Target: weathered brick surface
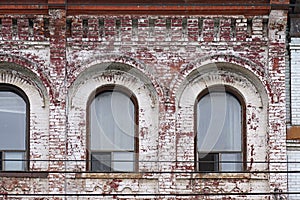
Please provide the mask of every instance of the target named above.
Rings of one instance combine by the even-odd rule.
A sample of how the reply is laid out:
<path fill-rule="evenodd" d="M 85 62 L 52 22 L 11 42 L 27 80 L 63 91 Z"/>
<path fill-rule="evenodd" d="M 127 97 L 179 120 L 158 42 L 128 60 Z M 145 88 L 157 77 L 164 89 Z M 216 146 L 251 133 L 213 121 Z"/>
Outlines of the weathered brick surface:
<path fill-rule="evenodd" d="M 288 141 L 287 148 L 288 162 L 289 160 L 288 169 L 289 171 L 293 171 L 295 173 L 292 173 L 288 174 L 288 185 L 289 183 L 288 191 L 291 192 L 296 193 L 294 192 L 299 192 L 299 183 L 300 173 L 296 172 L 300 170 L 299 162 L 300 156 L 299 145 L 299 141 Z M 294 195 L 289 195 L 289 199 L 294 200 L 299 199 L 300 195 L 300 194 L 292 194 Z"/>
<path fill-rule="evenodd" d="M 177 199 L 187 199 L 198 198 L 197 194 L 208 192 L 273 192 L 275 187 L 287 191 L 287 177 L 281 173 L 239 174 L 220 174 L 217 178 L 212 175 L 204 177 L 196 173 L 188 173 L 194 171 L 194 140 L 195 132 L 194 105 L 198 94 L 208 86 L 223 84 L 236 89 L 244 97 L 246 106 L 247 164 L 248 170 L 286 170 L 286 164 L 276 164 L 277 160 L 284 163 L 286 159 L 285 122 L 285 42 L 286 13 L 280 10 L 272 11 L 270 15 L 249 17 L 235 16 L 80 16 L 67 16 L 64 10 L 50 10 L 48 16 L 2 16 L 1 23 L 0 58 L 2 62 L 0 70 L 0 82 L 17 85 L 26 92 L 30 100 L 30 158 L 38 161 L 31 162 L 30 170 L 49 171 L 48 179 L 39 180 L 34 178 L 21 179 L 0 178 L 2 182 L 2 191 L 12 193 L 20 191 L 16 188 L 4 189 L 14 183 L 23 184 L 29 187 L 21 187 L 21 193 L 37 193 L 42 192 L 56 194 L 60 193 L 89 194 L 109 193 L 158 194 L 195 194 L 195 196 L 178 196 Z M 104 174 L 76 173 L 86 171 L 87 119 L 86 112 L 88 100 L 96 89 L 107 84 L 125 85 L 136 96 L 139 106 L 138 118 L 139 152 L 139 171 L 146 172 L 139 174 Z M 240 195 L 237 199 L 260 199 L 269 197 Z M 117 199 L 147 198 L 143 196 L 121 196 Z M 17 20 L 17 37 L 13 31 L 15 20 Z M 175 196 L 162 196 L 157 199 L 174 199 Z M 221 196 L 207 196 L 208 199 L 219 199 Z M 74 173 L 56 173 L 65 169 Z M 89 197 L 111 199 L 112 197 Z M 187 173 L 165 173 L 177 171 Z"/>
<path fill-rule="evenodd" d="M 286 160 L 286 151 L 284 138 L 286 138 L 286 130 L 279 127 L 285 126 L 285 122 L 286 118 L 285 109 L 285 33 L 286 19 L 280 11 L 274 11 L 270 13 L 269 28 L 269 73 L 272 80 L 271 85 L 272 83 L 273 90 L 275 90 L 274 94 L 271 94 L 271 101 L 269 105 L 269 127 L 273 127 L 269 129 L 269 143 L 278 146 L 282 146 L 283 148 L 279 150 L 278 148 L 269 148 L 269 156 L 270 160 L 274 160 L 274 163 L 270 164 L 269 169 L 273 171 L 283 171 L 287 170 L 286 165 L 281 163 L 276 163 L 276 161 L 281 162 Z M 280 187 L 278 184 L 278 180 L 286 180 L 286 175 L 284 174 L 275 173 L 270 175 L 270 184 L 273 189 Z M 282 184 L 283 188 L 286 188 Z"/>
<path fill-rule="evenodd" d="M 288 75 L 290 83 L 290 96 L 286 99 L 290 101 L 288 105 L 288 109 L 290 109 L 290 125 L 294 126 L 298 126 L 300 122 L 299 119 L 300 119 L 299 110 L 300 112 L 299 105 L 300 100 L 299 95 L 299 46 L 300 42 L 298 37 L 292 37 L 289 45 L 290 55 L 290 72 L 288 72 Z M 299 154 L 300 150 L 299 146 L 298 141 L 288 141 L 288 146 L 287 150 L 288 160 L 290 162 L 288 166 L 288 170 L 293 171 L 297 171 L 299 168 Z M 299 177 L 299 173 L 293 173 L 288 175 L 289 185 L 289 192 L 298 192 L 300 187 L 298 181 Z M 295 194 L 296 195 L 290 195 L 288 199 L 299 199 L 299 195 Z"/>
<path fill-rule="evenodd" d="M 299 76 L 299 68 L 298 70 L 299 64 L 298 66 L 299 60 L 299 53 L 298 47 L 300 42 L 298 38 L 292 38 L 290 45 L 291 63 L 291 89 L 291 108 L 292 106 L 291 115 L 291 124 L 294 125 L 299 125 L 300 123 L 299 119 L 300 120 L 299 95 L 298 91 L 299 89 L 299 82 L 298 84 Z"/>

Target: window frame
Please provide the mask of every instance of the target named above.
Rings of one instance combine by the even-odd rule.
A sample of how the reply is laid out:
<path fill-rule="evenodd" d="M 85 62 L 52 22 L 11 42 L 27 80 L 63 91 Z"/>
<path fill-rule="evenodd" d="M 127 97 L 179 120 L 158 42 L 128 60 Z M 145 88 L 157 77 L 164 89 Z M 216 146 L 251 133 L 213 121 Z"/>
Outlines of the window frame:
<path fill-rule="evenodd" d="M 23 172 L 30 171 L 30 146 L 29 138 L 30 124 L 30 103 L 28 98 L 25 92 L 20 88 L 14 85 L 5 83 L 0 83 L 0 92 L 5 91 L 14 93 L 23 99 L 25 103 L 26 107 L 25 122 L 26 126 L 25 131 L 25 151 L 11 150 L 0 150 L 1 156 L 2 158 L 6 151 L 7 152 L 24 152 L 25 158 L 23 161 L 25 162 L 24 169 L 24 170 L 15 170 L 12 172 Z M 5 165 L 5 161 L 3 160 L 1 160 L 1 164 L 2 168 L 1 168 L 0 172 L 8 172 L 12 170 L 3 170 L 3 169 Z"/>
<path fill-rule="evenodd" d="M 92 157 L 92 151 L 90 150 L 91 142 L 91 131 L 90 124 L 91 126 L 90 112 L 90 108 L 91 104 L 96 97 L 102 93 L 116 91 L 124 94 L 132 101 L 134 108 L 134 141 L 134 152 L 133 150 L 134 156 L 134 168 L 132 172 L 136 172 L 138 171 L 139 149 L 139 133 L 138 135 L 139 123 L 138 117 L 139 109 L 138 102 L 136 97 L 132 91 L 125 87 L 120 85 L 111 84 L 109 85 L 105 85 L 98 88 L 94 91 L 91 94 L 88 99 L 87 105 L 86 108 L 86 117 L 87 121 L 86 130 L 87 131 L 86 138 L 87 136 L 86 143 L 86 167 L 87 171 L 92 172 L 97 172 L 91 170 L 92 164 L 91 165 Z M 117 152 L 121 152 L 123 151 L 113 150 L 109 151 L 105 150 L 101 151 L 95 151 L 96 153 L 99 152 L 111 152 L 109 153 Z M 119 171 L 115 171 L 111 170 L 113 171 L 102 171 L 99 173 L 106 173 L 117 172 Z"/>
<path fill-rule="evenodd" d="M 200 172 L 204 172 L 199 169 L 199 166 L 198 145 L 197 141 L 198 137 L 198 124 L 198 118 L 197 114 L 198 104 L 200 100 L 211 92 L 223 92 L 228 93 L 234 97 L 238 100 L 241 106 L 241 145 L 242 167 L 242 171 L 246 171 L 247 169 L 247 146 L 246 115 L 246 106 L 245 101 L 240 92 L 236 89 L 230 86 L 224 85 L 214 85 L 216 86 L 211 86 L 205 89 L 199 93 L 194 104 L 194 124 L 195 122 L 194 129 L 194 167 L 195 171 Z M 216 171 L 206 171 L 211 173 L 218 172 L 222 172 L 220 169 L 220 161 L 218 161 L 218 170 Z M 217 152 L 209 152 L 207 153 L 218 154 L 219 159 L 220 158 L 220 154 L 225 153 L 221 151 Z M 235 153 L 235 151 L 231 151 L 229 152 L 225 152 L 228 153 Z"/>

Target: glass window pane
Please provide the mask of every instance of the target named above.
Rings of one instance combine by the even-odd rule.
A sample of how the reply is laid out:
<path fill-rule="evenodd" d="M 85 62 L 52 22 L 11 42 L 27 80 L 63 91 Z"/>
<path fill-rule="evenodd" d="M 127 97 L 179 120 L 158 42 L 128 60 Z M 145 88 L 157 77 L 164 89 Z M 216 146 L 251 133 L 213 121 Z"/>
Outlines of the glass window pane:
<path fill-rule="evenodd" d="M 90 108 L 91 126 L 91 150 L 106 150 L 110 151 L 117 150 L 134 150 L 134 135 L 135 131 L 134 129 L 135 125 L 134 112 L 134 105 L 131 99 L 126 95 L 120 92 L 116 91 L 106 92 L 102 93 L 95 98 L 91 104 Z"/>
<path fill-rule="evenodd" d="M 201 99 L 198 104 L 197 114 L 198 116 L 197 124 L 198 136 L 198 151 L 205 152 L 233 151 L 241 151 L 241 129 L 241 106 L 238 100 L 233 96 L 228 93 L 224 92 L 212 92 Z"/>
<path fill-rule="evenodd" d="M 94 171 L 103 172 L 107 172 L 111 171 L 111 152 L 98 152 L 96 153 L 92 153 L 91 158 L 91 170 Z"/>
<path fill-rule="evenodd" d="M 113 165 L 114 171 L 134 171 L 134 153 L 132 152 L 113 152 Z"/>
<path fill-rule="evenodd" d="M 4 155 L 4 159 L 5 159 L 4 163 L 4 167 L 5 171 L 24 171 L 25 169 L 25 164 L 26 162 L 24 161 L 25 157 L 25 153 L 23 152 L 5 152 Z M 6 159 L 8 159 L 13 159 L 10 161 Z"/>
<path fill-rule="evenodd" d="M 2 162 L 3 164 L 2 160 L 2 156 L 3 152 L 0 152 L 0 170 L 3 170 Z"/>
<path fill-rule="evenodd" d="M 0 129 L 2 139 L 0 141 L 0 150 L 26 150 L 26 104 L 24 100 L 18 95 L 12 92 L 6 91 L 0 91 Z"/>
<path fill-rule="evenodd" d="M 224 171 L 241 171 L 242 169 L 243 164 L 241 163 L 242 159 L 242 157 L 241 153 L 223 153 L 219 156 L 221 156 L 221 161 L 220 166 L 221 164 L 221 170 Z"/>
<path fill-rule="evenodd" d="M 113 137 L 114 135 L 112 129 L 110 129 L 113 123 L 111 115 L 111 113 L 108 106 L 106 105 L 108 101 L 104 95 L 103 98 L 95 98 L 90 107 L 90 111 L 91 115 L 90 117 L 91 123 L 90 125 L 91 129 L 91 150 L 113 150 L 114 148 L 113 141 Z"/>
<path fill-rule="evenodd" d="M 115 124 L 114 123 L 115 128 L 115 132 L 114 143 L 116 146 L 118 150 L 134 150 L 134 127 L 135 123 L 134 114 L 134 105 L 131 99 L 126 95 L 122 93 L 118 92 L 112 92 L 111 95 L 111 106 L 112 114 Z"/>
<path fill-rule="evenodd" d="M 209 153 L 207 154 L 199 154 L 199 170 L 202 171 L 218 171 L 219 167 L 218 168 L 219 162 L 219 154 Z"/>

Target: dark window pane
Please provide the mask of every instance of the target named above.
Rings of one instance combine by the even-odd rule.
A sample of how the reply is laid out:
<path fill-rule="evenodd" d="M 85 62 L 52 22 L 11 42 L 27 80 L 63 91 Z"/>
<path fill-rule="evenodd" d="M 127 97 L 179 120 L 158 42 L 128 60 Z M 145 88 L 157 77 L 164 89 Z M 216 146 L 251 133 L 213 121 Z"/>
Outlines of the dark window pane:
<path fill-rule="evenodd" d="M 219 169 L 218 170 L 219 161 L 218 154 L 209 153 L 207 154 L 199 154 L 199 170 L 202 171 L 218 171 Z"/>
<path fill-rule="evenodd" d="M 112 171 L 111 166 L 111 153 L 109 152 L 99 152 L 95 153 L 92 153 L 91 158 L 91 170 L 97 172 L 107 172 Z"/>

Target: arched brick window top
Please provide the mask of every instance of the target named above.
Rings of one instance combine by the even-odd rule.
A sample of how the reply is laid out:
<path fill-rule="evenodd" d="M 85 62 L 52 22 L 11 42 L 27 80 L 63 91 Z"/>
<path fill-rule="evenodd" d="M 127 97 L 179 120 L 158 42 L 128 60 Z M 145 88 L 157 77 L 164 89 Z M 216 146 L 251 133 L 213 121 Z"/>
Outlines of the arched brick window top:
<path fill-rule="evenodd" d="M 89 135 L 88 146 L 89 161 L 88 164 L 89 170 L 102 172 L 115 171 L 135 171 L 137 167 L 137 146 L 138 141 L 137 136 L 137 101 L 134 95 L 124 87 L 109 85 L 96 90 L 96 92 L 90 98 L 88 106 L 88 131 Z"/>
<path fill-rule="evenodd" d="M 177 151 L 180 153 L 177 159 L 182 160 L 194 161 L 192 166 L 196 170 L 202 170 L 199 166 L 199 157 L 204 155 L 197 155 L 200 153 L 208 153 L 207 149 L 198 151 L 197 143 L 201 142 L 196 140 L 198 125 L 197 113 L 204 109 L 197 110 L 198 103 L 209 93 L 216 93 L 215 96 L 217 96 L 219 92 L 223 92 L 223 99 L 229 99 L 228 102 L 236 102 L 235 105 L 240 105 L 241 111 L 240 115 L 242 120 L 240 129 L 241 131 L 241 148 L 236 152 L 240 152 L 239 159 L 231 158 L 226 160 L 234 161 L 235 160 L 246 163 L 236 169 L 230 168 L 225 171 L 250 170 L 262 170 L 266 168 L 268 164 L 254 164 L 250 162 L 253 160 L 266 160 L 267 156 L 268 141 L 266 140 L 268 132 L 267 126 L 268 122 L 268 95 L 262 82 L 251 72 L 243 69 L 239 66 L 231 65 L 227 66 L 225 62 L 218 68 L 211 68 L 211 64 L 200 68 L 192 74 L 190 74 L 186 80 L 178 89 L 177 96 L 177 105 L 178 117 L 187 119 L 183 122 L 177 123 L 178 139 Z M 210 163 L 218 158 L 220 162 L 221 151 L 215 151 L 218 155 L 213 155 L 209 158 L 207 158 Z M 187 149 L 194 152 L 190 156 L 186 157 L 182 156 Z M 218 119 L 213 123 L 204 121 L 212 126 L 221 124 Z M 181 145 L 180 141 L 188 141 L 186 140 L 195 141 L 188 144 Z M 259 154 L 252 153 L 254 148 Z M 217 162 L 219 167 L 218 171 L 223 167 Z M 203 111 L 204 115 L 208 115 L 207 111 Z M 188 118 L 188 116 L 195 116 L 195 118 Z M 211 170 L 217 171 L 216 167 Z M 225 104 L 224 108 L 230 106 Z M 212 149 L 216 145 L 211 145 Z M 233 149 L 232 154 L 237 149 Z M 218 156 L 216 159 L 212 156 Z M 220 111 L 215 114 L 219 114 Z"/>
<path fill-rule="evenodd" d="M 244 115 L 245 111 L 245 104 L 242 97 L 236 92 L 230 88 L 224 86 L 222 87 L 215 87 L 207 89 L 203 92 L 201 92 L 196 102 L 195 109 L 197 114 L 196 121 L 196 125 L 195 156 L 197 170 L 202 171 L 242 171 L 245 167 L 243 164 L 246 156 L 244 123 L 245 119 Z"/>
<path fill-rule="evenodd" d="M 130 99 L 134 105 L 136 122 L 135 127 L 135 133 L 137 136 L 135 139 L 135 147 L 134 152 L 138 152 L 138 150 L 149 148 L 154 151 L 140 151 L 138 156 L 134 155 L 134 160 L 157 160 L 158 131 L 158 114 L 159 110 L 158 103 L 159 97 L 150 79 L 140 71 L 132 68 L 132 66 L 128 72 L 126 69 L 118 70 L 124 66 L 115 63 L 112 67 L 109 62 L 110 69 L 106 70 L 106 63 L 102 63 L 90 67 L 82 72 L 73 83 L 68 92 L 69 106 L 69 116 L 74 116 L 68 118 L 68 123 L 74 125 L 68 131 L 69 138 L 77 141 L 77 136 L 84 139 L 80 141 L 84 144 L 75 149 L 69 148 L 68 153 L 70 159 L 76 159 L 80 160 L 84 157 L 87 161 L 91 160 L 90 137 L 90 107 L 92 100 L 103 92 L 112 91 L 119 91 Z M 143 170 L 157 170 L 157 166 L 150 164 L 143 164 L 136 162 L 134 164 L 134 171 Z M 82 170 L 91 171 L 91 163 L 85 161 L 85 163 L 71 165 L 70 168 L 78 170 L 79 166 Z"/>
<path fill-rule="evenodd" d="M 24 160 L 27 160 L 28 156 L 28 143 L 29 117 L 29 101 L 26 95 L 22 90 L 15 86 L 8 84 L 0 84 L 0 133 L 1 137 L 0 144 L 0 158 L 2 162 L 0 164 L 0 170 L 5 171 L 23 171 L 28 169 L 28 163 Z"/>

